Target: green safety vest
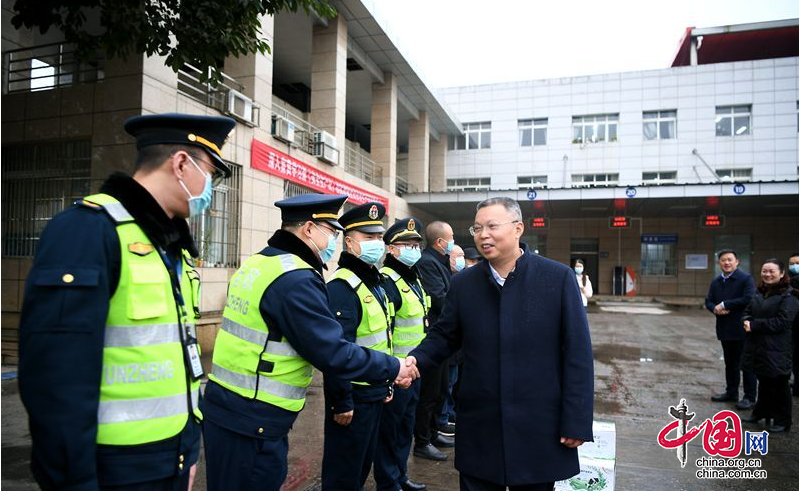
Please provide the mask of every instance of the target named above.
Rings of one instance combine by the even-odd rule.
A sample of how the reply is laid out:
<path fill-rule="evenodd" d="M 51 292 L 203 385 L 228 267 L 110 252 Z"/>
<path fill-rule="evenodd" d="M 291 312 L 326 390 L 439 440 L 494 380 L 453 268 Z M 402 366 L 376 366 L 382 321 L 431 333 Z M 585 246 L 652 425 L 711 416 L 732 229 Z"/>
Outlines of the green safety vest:
<path fill-rule="evenodd" d="M 389 277 L 396 285 L 402 298 L 401 308 L 397 311 L 394 322 L 393 345 L 393 354 L 400 358 L 405 358 L 412 350 L 418 346 L 425 336 L 425 329 L 427 321 L 427 313 L 431 305 L 431 297 L 425 293 L 420 281 L 416 279 L 416 285 L 423 296 L 423 302 L 401 275 L 389 267 L 382 267 L 381 272 Z"/>
<path fill-rule="evenodd" d="M 329 281 L 343 280 L 350 286 L 358 297 L 362 311 L 361 319 L 356 331 L 356 343 L 360 346 L 387 354 L 392 354 L 391 335 L 390 326 L 394 316 L 393 304 L 386 298 L 387 305 L 384 309 L 380 302 L 357 275 L 349 269 L 339 268 L 334 274 Z M 351 382 L 360 385 L 371 385 L 365 382 Z"/>
<path fill-rule="evenodd" d="M 215 342 L 212 371 L 208 378 L 229 390 L 244 397 L 261 401 L 297 413 L 304 407 L 306 391 L 311 382 L 313 367 L 297 353 L 285 337 L 274 329 L 270 330 L 260 312 L 260 301 L 270 285 L 282 275 L 293 270 L 313 268 L 296 255 L 288 254 L 269 257 L 257 254 L 247 259 L 231 279 L 221 328 Z"/>
<path fill-rule="evenodd" d="M 106 194 L 97 194 L 84 198 L 80 205 L 103 210 L 115 221 L 121 249 L 121 263 L 118 287 L 110 300 L 104 338 L 103 361 L 98 418 L 97 443 L 107 445 L 135 445 L 163 440 L 178 435 L 186 425 L 190 410 L 198 420 L 202 418 L 198 405 L 200 380 L 191 381 L 190 371 L 184 362 L 181 323 L 191 336 L 196 340 L 196 308 L 199 297 L 199 280 L 185 250 L 181 268 L 180 287 L 185 304 L 180 314 L 168 271 L 159 252 L 134 219 L 118 200 Z"/>

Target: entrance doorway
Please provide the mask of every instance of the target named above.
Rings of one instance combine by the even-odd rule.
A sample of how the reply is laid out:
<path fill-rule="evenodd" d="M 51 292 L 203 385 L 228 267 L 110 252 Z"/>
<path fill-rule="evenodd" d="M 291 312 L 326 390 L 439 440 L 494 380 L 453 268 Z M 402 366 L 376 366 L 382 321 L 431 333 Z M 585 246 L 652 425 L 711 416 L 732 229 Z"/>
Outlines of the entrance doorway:
<path fill-rule="evenodd" d="M 599 252 L 598 238 L 571 238 L 570 266 L 574 265 L 575 260 L 580 259 L 584 262 L 584 274 L 587 274 L 592 284 L 594 294 L 600 293 L 599 288 L 599 268 L 598 266 Z"/>

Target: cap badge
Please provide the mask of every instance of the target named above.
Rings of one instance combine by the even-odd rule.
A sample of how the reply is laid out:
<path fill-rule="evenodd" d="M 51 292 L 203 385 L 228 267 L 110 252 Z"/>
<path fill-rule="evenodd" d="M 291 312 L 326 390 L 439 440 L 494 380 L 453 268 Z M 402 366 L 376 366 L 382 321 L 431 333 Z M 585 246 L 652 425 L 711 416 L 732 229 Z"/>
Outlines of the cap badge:
<path fill-rule="evenodd" d="M 375 220 L 379 217 L 379 213 L 378 209 L 376 205 L 372 205 L 369 210 L 369 211 L 368 215 L 370 219 Z"/>
<path fill-rule="evenodd" d="M 408 222 L 407 226 L 407 230 L 411 231 L 415 230 L 415 221 L 412 219 L 411 218 Z"/>

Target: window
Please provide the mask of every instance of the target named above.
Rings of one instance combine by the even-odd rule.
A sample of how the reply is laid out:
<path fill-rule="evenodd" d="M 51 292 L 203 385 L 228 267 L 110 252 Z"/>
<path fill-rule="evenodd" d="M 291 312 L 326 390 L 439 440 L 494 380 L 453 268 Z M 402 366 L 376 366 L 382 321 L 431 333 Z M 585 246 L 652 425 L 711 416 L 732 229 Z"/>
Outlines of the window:
<path fill-rule="evenodd" d="M 751 134 L 751 105 L 741 105 L 739 106 L 720 106 L 716 108 L 715 127 L 716 125 L 716 136 L 739 136 Z"/>
<path fill-rule="evenodd" d="M 51 218 L 68 207 L 77 200 L 90 193 L 91 162 L 91 142 L 86 140 L 17 144 L 2 146 L 2 256 L 32 257 L 43 230 Z"/>
<path fill-rule="evenodd" d="M 205 267 L 236 268 L 239 264 L 239 220 L 241 204 L 240 193 L 242 177 L 242 171 L 240 166 L 227 162 L 232 171 L 231 177 L 224 180 L 214 188 L 211 208 L 205 211 L 199 216 L 189 219 L 189 226 L 199 250 L 198 265 Z"/>
<path fill-rule="evenodd" d="M 742 182 L 751 181 L 752 177 L 752 168 L 747 168 L 743 169 L 716 169 L 716 173 L 721 179 L 725 181 L 729 181 Z"/>
<path fill-rule="evenodd" d="M 38 59 L 31 59 L 31 69 L 30 73 L 31 81 L 30 83 L 31 91 L 37 91 L 49 89 L 55 87 L 55 68 L 52 66 Z"/>
<path fill-rule="evenodd" d="M 659 243 L 641 243 L 641 274 L 645 276 L 676 276 L 677 272 L 677 246 L 676 242 Z"/>
<path fill-rule="evenodd" d="M 518 120 L 519 140 L 519 146 L 524 147 L 546 145 L 547 135 L 547 130 L 548 118 L 543 118 L 539 119 Z"/>
<path fill-rule="evenodd" d="M 490 177 L 484 177 L 480 178 L 469 178 L 447 179 L 447 191 L 471 191 L 486 190 L 490 189 L 491 179 Z"/>
<path fill-rule="evenodd" d="M 642 183 L 645 184 L 650 185 L 671 184 L 676 183 L 677 171 L 660 171 L 656 172 L 642 172 Z"/>
<path fill-rule="evenodd" d="M 583 116 L 573 116 L 573 139 L 572 143 L 591 143 L 605 141 L 613 142 L 617 141 L 618 114 L 604 114 L 606 115 Z"/>
<path fill-rule="evenodd" d="M 572 174 L 572 187 L 584 187 L 605 186 L 618 185 L 619 179 L 619 173 L 614 173 L 606 174 Z"/>
<path fill-rule="evenodd" d="M 464 135 L 454 135 L 449 137 L 449 150 L 459 150 L 488 149 L 491 145 L 491 122 L 483 122 L 481 123 L 468 123 L 464 124 Z"/>
<path fill-rule="evenodd" d="M 676 124 L 677 110 L 668 110 L 666 111 L 651 111 L 643 112 L 643 136 L 645 140 L 651 140 L 676 139 Z"/>
<path fill-rule="evenodd" d="M 526 190 L 530 188 L 547 188 L 547 175 L 539 175 L 537 176 L 518 176 L 517 181 L 518 189 L 522 190 Z"/>

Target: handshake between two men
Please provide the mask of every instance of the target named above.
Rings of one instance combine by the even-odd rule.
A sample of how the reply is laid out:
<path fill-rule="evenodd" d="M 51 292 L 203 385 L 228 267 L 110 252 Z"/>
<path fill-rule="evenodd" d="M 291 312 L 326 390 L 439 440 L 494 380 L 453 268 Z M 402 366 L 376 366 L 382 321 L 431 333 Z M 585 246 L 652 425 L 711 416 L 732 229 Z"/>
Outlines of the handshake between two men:
<path fill-rule="evenodd" d="M 400 363 L 400 370 L 394 383 L 405 390 L 410 386 L 412 382 L 420 377 L 420 373 L 417 366 L 415 357 L 411 356 L 404 359 L 397 358 Z"/>

